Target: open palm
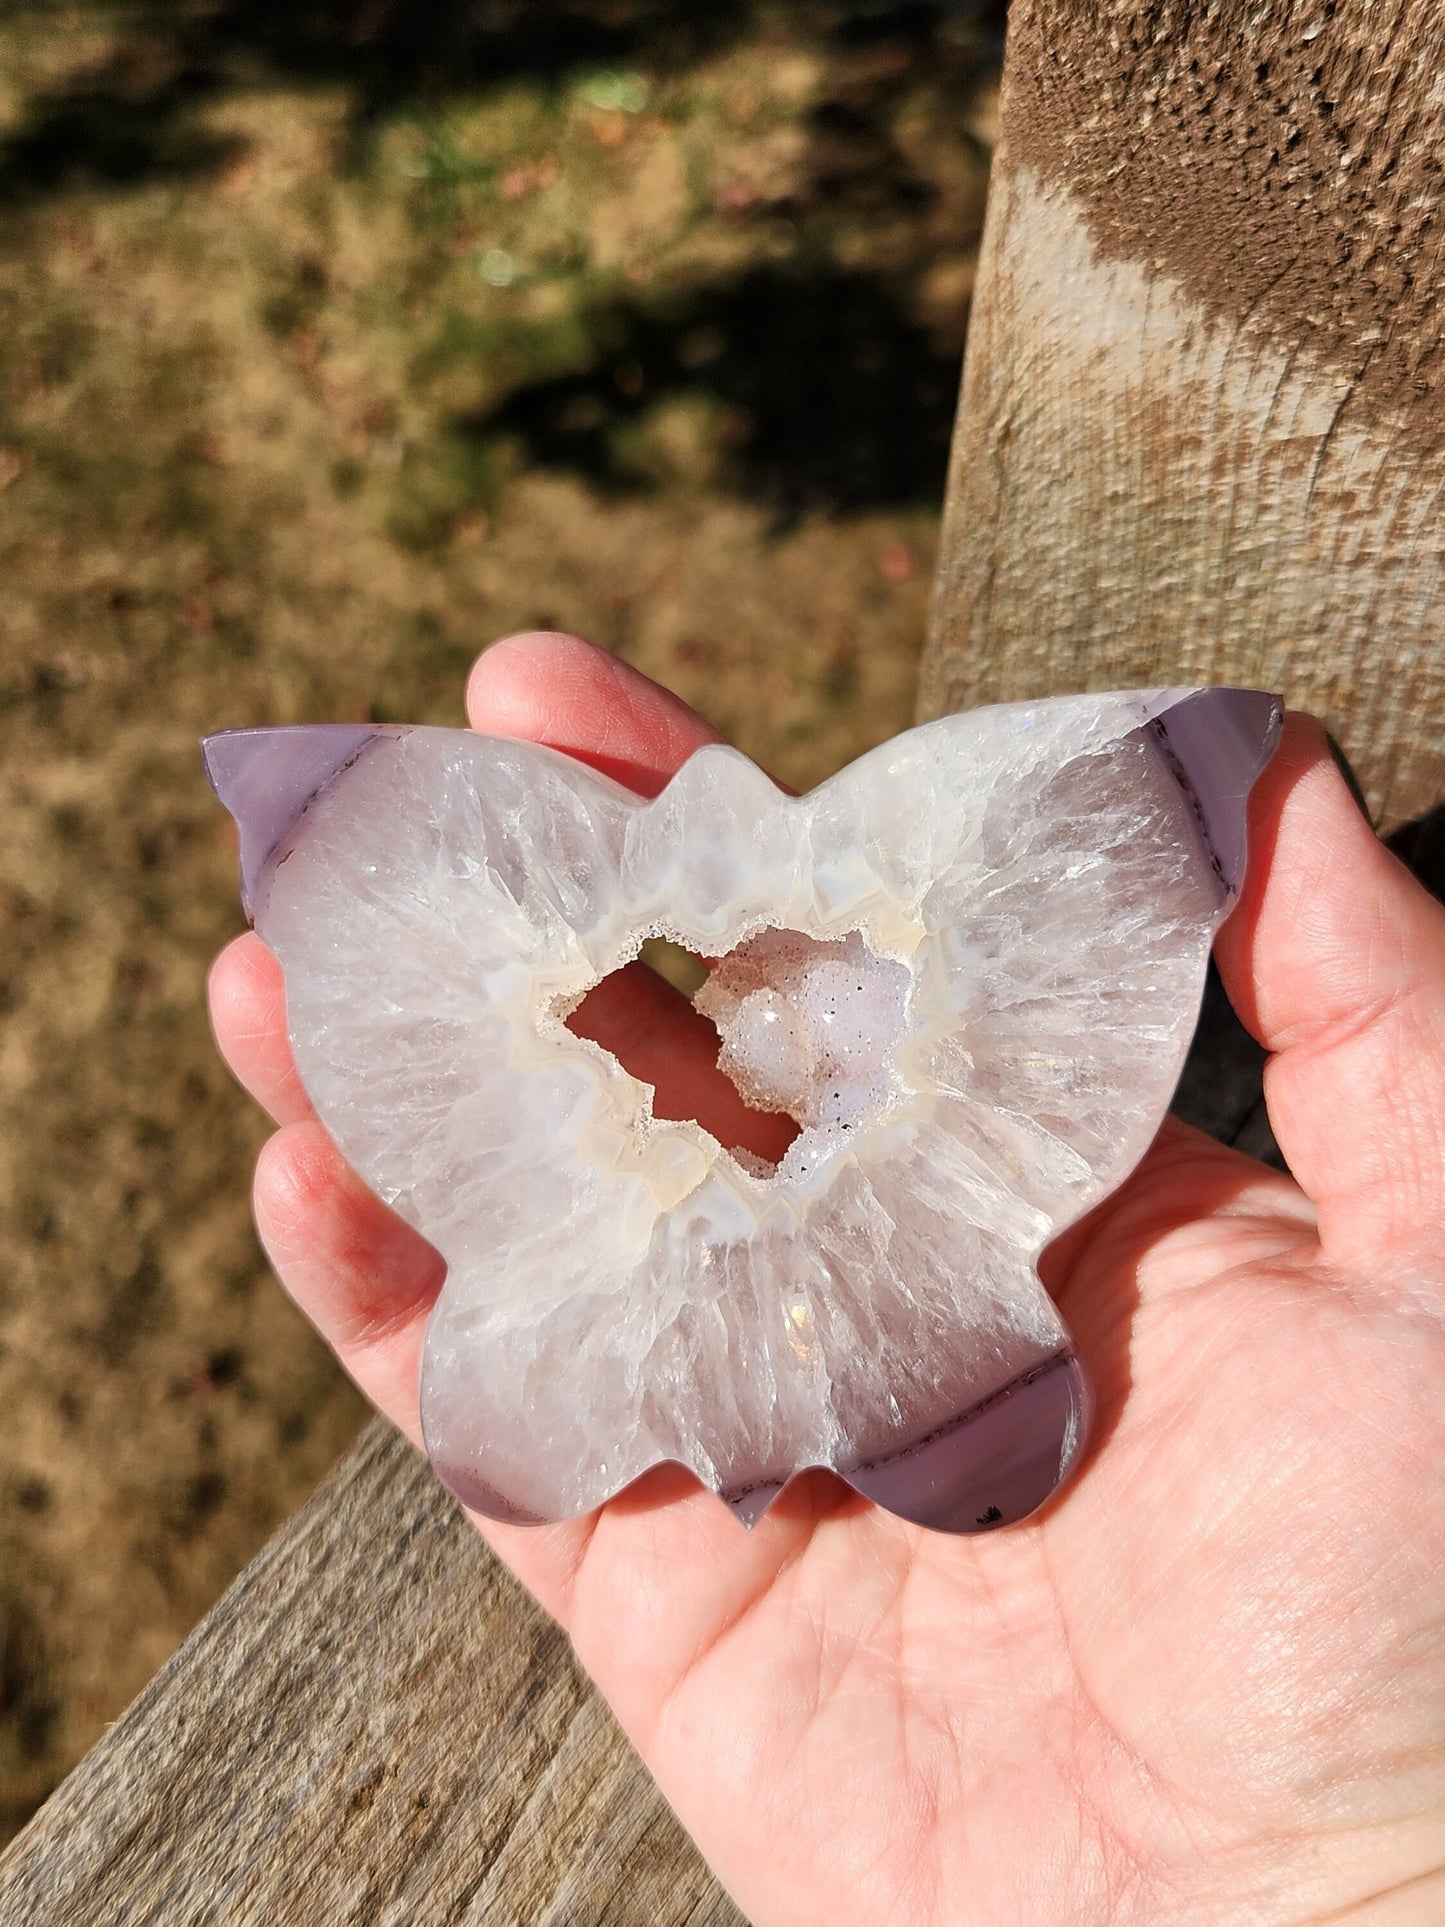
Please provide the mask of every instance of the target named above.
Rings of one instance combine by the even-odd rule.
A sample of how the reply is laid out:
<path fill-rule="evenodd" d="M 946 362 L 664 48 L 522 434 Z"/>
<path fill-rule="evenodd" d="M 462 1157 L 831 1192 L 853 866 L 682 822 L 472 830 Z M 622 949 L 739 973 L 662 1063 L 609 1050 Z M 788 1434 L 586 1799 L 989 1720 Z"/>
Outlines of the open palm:
<path fill-rule="evenodd" d="M 588 1517 L 549 1528 L 478 1527 L 558 1620 L 712 1866 L 755 1923 L 1438 1921 L 1445 1906 L 1445 915 L 1377 843 L 1335 771 L 1319 728 L 1295 717 L 1252 802 L 1253 868 L 1216 951 L 1235 1008 L 1267 1048 L 1270 1116 L 1298 1183 L 1170 1122 L 1129 1184 L 1046 1254 L 1045 1275 L 1093 1373 L 1100 1401 L 1094 1444 L 1076 1481 L 1029 1524 L 978 1538 L 948 1539 L 876 1510 L 821 1472 L 794 1481 L 750 1536 L 684 1473 L 662 1469 Z M 441 1259 L 349 1172 L 311 1111 L 290 1059 L 279 970 L 257 938 L 241 937 L 216 962 L 213 1019 L 227 1060 L 280 1125 L 257 1168 L 256 1216 L 277 1272 L 368 1394 L 415 1441 L 421 1331 L 442 1277 Z M 532 635 L 487 652 L 468 691 L 473 726 L 552 743 L 650 794 L 713 731 L 673 696 L 574 638 Z M 773 1151 L 713 1065 L 716 1045 L 686 1004 L 638 966 L 593 1011 L 594 1033 L 658 1085 L 660 1107 Z"/>

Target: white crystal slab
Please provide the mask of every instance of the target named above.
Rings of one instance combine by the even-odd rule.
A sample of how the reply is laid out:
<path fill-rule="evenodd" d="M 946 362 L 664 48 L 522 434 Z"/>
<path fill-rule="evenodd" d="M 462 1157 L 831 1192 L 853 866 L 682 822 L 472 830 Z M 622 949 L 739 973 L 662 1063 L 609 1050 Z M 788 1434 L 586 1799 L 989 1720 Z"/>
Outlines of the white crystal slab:
<path fill-rule="evenodd" d="M 905 1515 L 960 1530 L 1009 1522 L 1044 1499 L 1077 1460 L 1088 1415 L 1087 1382 L 1035 1265 L 1043 1246 L 1126 1177 L 1158 1129 L 1193 1029 L 1210 942 L 1243 872 L 1244 800 L 1278 733 L 1278 704 L 1252 691 L 1157 691 L 1057 699 L 954 716 L 897 737 L 804 797 L 788 797 L 736 750 L 702 748 L 650 803 L 553 750 L 453 729 L 351 728 L 229 732 L 206 745 L 212 780 L 242 827 L 243 873 L 256 927 L 282 962 L 296 1063 L 321 1119 L 364 1180 L 443 1253 L 449 1272 L 427 1333 L 421 1393 L 427 1447 L 440 1473 L 466 1501 L 499 1517 L 554 1520 L 590 1509 L 662 1460 L 680 1461 L 751 1520 L 799 1467 L 826 1464 Z M 653 1117 L 650 1088 L 562 1021 L 578 1000 L 658 933 L 722 962 L 696 999 L 723 1036 L 723 1065 L 755 1103 L 790 1110 L 804 1127 L 774 1173 L 730 1152 L 697 1124 Z"/>

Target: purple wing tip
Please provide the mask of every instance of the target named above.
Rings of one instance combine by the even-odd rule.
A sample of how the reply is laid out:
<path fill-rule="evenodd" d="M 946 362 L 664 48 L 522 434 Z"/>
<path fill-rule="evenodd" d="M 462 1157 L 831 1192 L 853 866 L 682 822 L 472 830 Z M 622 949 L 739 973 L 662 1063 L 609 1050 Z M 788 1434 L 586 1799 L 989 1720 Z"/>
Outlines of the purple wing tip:
<path fill-rule="evenodd" d="M 1040 1362 L 935 1436 L 882 1463 L 844 1473 L 850 1485 L 876 1503 L 917 1524 L 937 1530 L 967 1534 L 1020 1523 L 1039 1509 L 1066 1481 L 1080 1459 L 1090 1433 L 1094 1401 L 1088 1374 L 1076 1352 L 1070 1347 Z"/>
<path fill-rule="evenodd" d="M 1160 749 L 1198 817 L 1201 834 L 1227 901 L 1236 897 L 1243 879 L 1247 852 L 1246 813 L 1250 790 L 1278 744 L 1283 718 L 1282 700 L 1266 691 L 1232 688 L 1197 690 L 1158 715 L 1152 724 Z"/>
<path fill-rule="evenodd" d="M 1092 1425 L 1093 1395 L 1086 1368 L 1071 1347 L 1046 1357 L 928 1437 L 874 1462 L 836 1470 L 854 1490 L 883 1508 L 917 1525 L 954 1534 L 971 1534 L 1020 1523 L 1040 1509 L 1076 1469 Z M 786 1482 L 773 1482 L 723 1496 L 737 1517 L 749 1528 L 763 1516 Z"/>
<path fill-rule="evenodd" d="M 312 799 L 373 740 L 402 733 L 397 728 L 357 725 L 302 725 L 239 729 L 208 736 L 202 743 L 203 764 L 213 790 L 237 823 L 240 837 L 241 895 L 246 914 L 252 918 L 264 870 Z"/>

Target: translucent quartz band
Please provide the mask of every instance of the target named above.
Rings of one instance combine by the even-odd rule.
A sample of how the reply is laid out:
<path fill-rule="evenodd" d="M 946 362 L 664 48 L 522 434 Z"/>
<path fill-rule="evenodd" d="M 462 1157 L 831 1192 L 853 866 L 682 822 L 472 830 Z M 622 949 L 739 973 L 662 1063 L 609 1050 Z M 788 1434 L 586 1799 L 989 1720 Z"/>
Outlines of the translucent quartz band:
<path fill-rule="evenodd" d="M 664 1460 L 685 1464 L 751 1524 L 796 1469 L 824 1464 L 882 1505 L 926 1525 L 969 1532 L 1025 1518 L 1069 1475 L 1089 1431 L 1088 1379 L 1035 1267 L 1044 1245 L 1128 1175 L 1159 1128 L 1193 1029 L 1210 943 L 1244 872 L 1246 798 L 1278 735 L 1279 703 L 1261 692 L 1172 690 L 1084 696 L 971 712 L 906 732 L 803 797 L 789 797 L 735 750 L 704 748 L 649 802 L 557 752 L 453 729 L 331 726 L 227 732 L 206 742 L 207 772 L 240 827 L 243 893 L 256 928 L 282 961 L 296 1063 L 321 1119 L 364 1180 L 443 1253 L 449 1273 L 428 1328 L 420 1388 L 426 1444 L 439 1474 L 467 1504 L 501 1519 L 551 1520 L 588 1510 Z M 718 961 L 696 1001 L 720 1030 L 722 1067 L 760 1108 L 787 1109 L 803 1128 L 774 1171 L 722 1145 L 697 1123 L 653 1117 L 650 1088 L 564 1022 L 581 998 L 658 933 Z"/>

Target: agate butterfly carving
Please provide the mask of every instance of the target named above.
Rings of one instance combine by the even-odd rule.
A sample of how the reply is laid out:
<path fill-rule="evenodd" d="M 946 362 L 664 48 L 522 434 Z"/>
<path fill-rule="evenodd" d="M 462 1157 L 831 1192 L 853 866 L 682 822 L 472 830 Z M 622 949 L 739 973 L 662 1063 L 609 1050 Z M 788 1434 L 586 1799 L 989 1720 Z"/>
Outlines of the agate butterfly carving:
<path fill-rule="evenodd" d="M 282 962 L 297 1067 L 322 1120 L 365 1181 L 442 1252 L 449 1271 L 426 1336 L 421 1393 L 426 1444 L 439 1474 L 466 1502 L 500 1519 L 551 1520 L 592 1508 L 660 1461 L 679 1460 L 751 1522 L 799 1467 L 828 1465 L 877 1502 L 921 1523 L 966 1532 L 1024 1518 L 1067 1477 L 1088 1433 L 1088 1378 L 1035 1266 L 1048 1241 L 1120 1183 L 1147 1148 L 1170 1098 L 1193 1027 L 1210 943 L 1243 874 L 1245 799 L 1278 734 L 1278 704 L 1256 691 L 1177 690 L 1063 698 L 954 716 L 896 737 L 805 796 L 789 797 L 735 750 L 702 748 L 651 802 L 554 751 L 455 729 L 329 726 L 233 731 L 207 740 L 208 773 L 240 825 L 244 892 L 255 926 Z M 653 1117 L 650 1088 L 564 1022 L 585 993 L 659 932 L 718 962 L 696 1001 L 719 1028 L 722 1066 L 757 1107 L 790 1112 L 802 1129 L 775 1170 L 719 1143 L 698 1124 Z"/>

